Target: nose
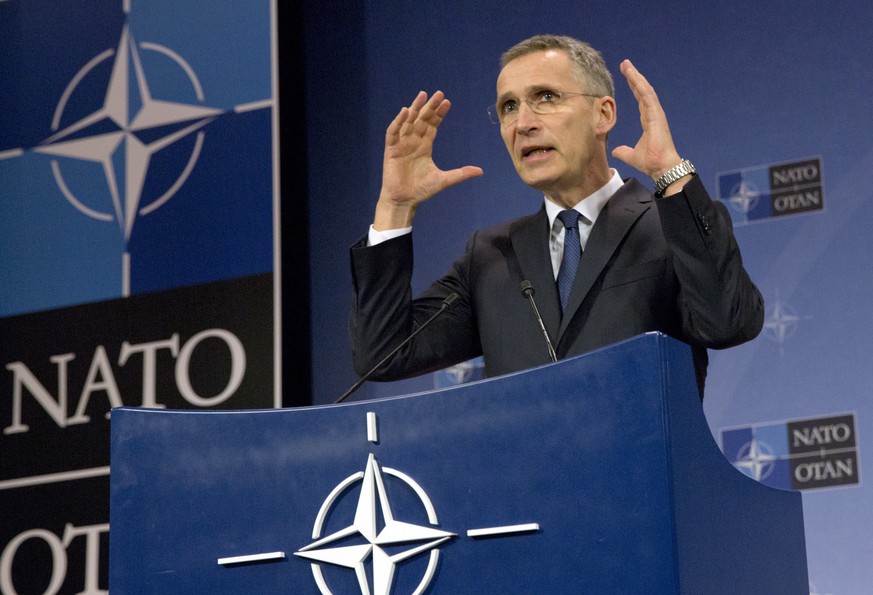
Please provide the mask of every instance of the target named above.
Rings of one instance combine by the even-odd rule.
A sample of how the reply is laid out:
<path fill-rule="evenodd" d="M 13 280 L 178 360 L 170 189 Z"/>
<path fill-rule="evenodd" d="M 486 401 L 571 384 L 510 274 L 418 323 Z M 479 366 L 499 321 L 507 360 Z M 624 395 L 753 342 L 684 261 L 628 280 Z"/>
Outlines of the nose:
<path fill-rule="evenodd" d="M 526 101 L 521 101 L 518 108 L 518 115 L 515 124 L 517 131 L 522 134 L 527 134 L 536 129 L 539 122 L 538 116 Z"/>

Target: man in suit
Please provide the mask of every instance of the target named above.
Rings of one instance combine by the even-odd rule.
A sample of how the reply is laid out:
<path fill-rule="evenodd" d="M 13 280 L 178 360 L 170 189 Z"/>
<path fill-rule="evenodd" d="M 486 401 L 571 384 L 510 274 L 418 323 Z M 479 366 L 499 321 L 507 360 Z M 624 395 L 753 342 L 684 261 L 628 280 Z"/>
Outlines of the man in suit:
<path fill-rule="evenodd" d="M 448 294 L 458 293 L 457 303 L 374 375 L 375 379 L 392 380 L 431 371 L 484 354 L 486 375 L 495 376 L 550 362 L 549 348 L 520 285 L 525 280 L 534 288 L 546 330 L 558 359 L 578 354 L 648 331 L 663 332 L 690 344 L 702 399 L 708 348 L 725 348 L 755 338 L 763 324 L 763 298 L 746 274 L 725 207 L 710 199 L 690 163 L 682 159 L 674 145 L 665 115 L 650 83 L 625 59 L 620 69 L 639 104 L 642 135 L 635 147 L 617 146 L 611 154 L 654 180 L 655 196 L 633 178 L 623 181 L 607 161 L 607 136 L 617 120 L 612 79 L 599 53 L 583 42 L 568 37 L 537 36 L 517 44 L 503 55 L 497 83 L 497 103 L 490 109 L 521 180 L 544 193 L 544 205 L 536 214 L 476 232 L 451 270 L 416 299 L 411 296 L 412 255 L 411 226 L 417 206 L 445 188 L 482 174 L 474 165 L 443 172 L 432 161 L 432 146 L 439 126 L 451 106 L 442 93 L 419 94 L 408 108 L 403 108 L 387 129 L 381 191 L 370 233 L 351 251 L 355 301 L 349 322 L 355 368 L 363 375 L 441 306 Z"/>

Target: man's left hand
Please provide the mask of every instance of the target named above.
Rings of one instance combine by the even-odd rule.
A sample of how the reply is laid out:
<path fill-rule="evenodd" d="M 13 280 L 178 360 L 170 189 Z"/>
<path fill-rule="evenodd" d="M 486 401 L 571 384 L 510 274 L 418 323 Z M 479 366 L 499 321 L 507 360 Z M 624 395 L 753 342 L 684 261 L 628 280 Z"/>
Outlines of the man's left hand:
<path fill-rule="evenodd" d="M 619 146 L 613 149 L 612 156 L 624 162 L 652 178 L 657 179 L 682 161 L 674 145 L 665 113 L 653 88 L 643 75 L 637 70 L 629 60 L 624 60 L 619 67 L 639 104 L 640 120 L 643 134 L 633 148 L 626 145 Z M 664 195 L 672 194 L 679 191 L 689 176 L 684 176 L 669 186 Z"/>

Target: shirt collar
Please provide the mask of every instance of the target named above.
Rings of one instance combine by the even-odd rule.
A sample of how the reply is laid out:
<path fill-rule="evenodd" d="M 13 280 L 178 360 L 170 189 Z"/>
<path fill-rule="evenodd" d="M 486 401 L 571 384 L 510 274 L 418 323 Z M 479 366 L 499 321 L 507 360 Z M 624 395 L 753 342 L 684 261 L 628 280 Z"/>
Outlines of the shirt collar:
<path fill-rule="evenodd" d="M 606 184 L 596 191 L 578 202 L 573 208 L 578 211 L 593 225 L 609 198 L 617 192 L 624 183 L 618 173 L 614 168 L 610 168 L 612 175 L 610 179 Z M 544 202 L 550 229 L 554 226 L 555 221 L 558 215 L 564 208 L 554 203 L 545 196 Z"/>

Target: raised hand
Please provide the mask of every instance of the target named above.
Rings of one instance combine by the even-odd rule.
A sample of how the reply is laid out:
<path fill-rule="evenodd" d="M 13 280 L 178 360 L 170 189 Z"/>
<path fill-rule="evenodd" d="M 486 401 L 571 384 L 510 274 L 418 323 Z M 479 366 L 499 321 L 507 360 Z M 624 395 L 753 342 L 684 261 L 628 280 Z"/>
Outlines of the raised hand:
<path fill-rule="evenodd" d="M 652 86 L 628 59 L 621 63 L 620 69 L 639 104 L 640 120 L 643 134 L 633 148 L 624 145 L 613 148 L 612 155 L 655 180 L 682 161 L 674 145 L 665 113 Z"/>
<path fill-rule="evenodd" d="M 482 169 L 473 165 L 450 170 L 442 170 L 437 167 L 432 158 L 434 140 L 440 125 L 452 105 L 440 90 L 436 92 L 429 98 L 423 90 L 416 97 L 410 106 L 402 108 L 387 129 L 383 162 L 382 186 L 373 226 L 378 230 L 395 229 L 410 226 L 417 206 L 442 190 L 466 180 L 483 174 Z"/>

